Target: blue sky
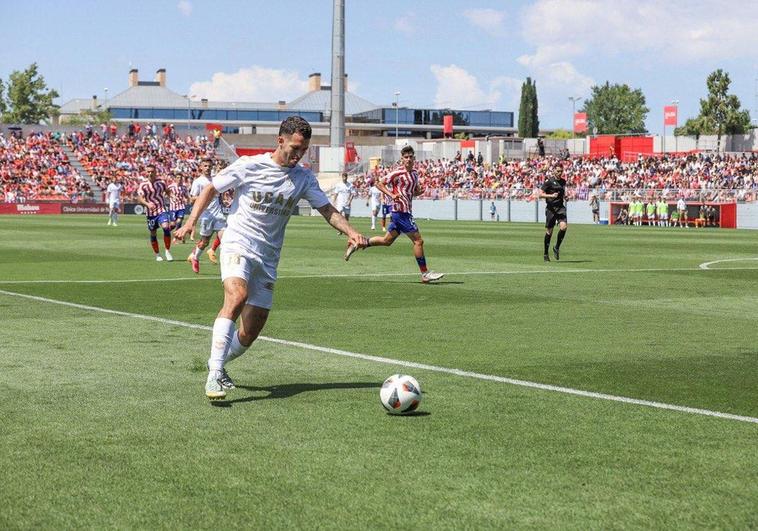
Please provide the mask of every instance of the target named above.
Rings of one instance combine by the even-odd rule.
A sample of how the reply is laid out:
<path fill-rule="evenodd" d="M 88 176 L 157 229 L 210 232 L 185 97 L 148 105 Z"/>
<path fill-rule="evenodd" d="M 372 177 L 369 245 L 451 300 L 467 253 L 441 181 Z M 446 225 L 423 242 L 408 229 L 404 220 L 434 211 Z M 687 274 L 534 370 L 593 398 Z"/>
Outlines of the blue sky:
<path fill-rule="evenodd" d="M 346 66 L 351 91 L 377 104 L 390 104 L 398 90 L 401 105 L 416 107 L 444 107 L 517 111 L 521 83 L 528 75 L 537 81 L 541 126 L 569 128 L 572 108 L 568 96 L 588 97 L 592 84 L 625 83 L 644 92 L 650 112 L 646 123 L 651 133 L 662 131 L 662 106 L 680 100 L 680 123 L 698 113 L 707 75 L 718 67 L 728 71 L 732 80 L 731 90 L 756 119 L 758 83 L 758 3 L 715 0 L 674 1 L 646 0 L 541 0 L 522 1 L 346 0 Z M 126 89 L 129 68 L 139 68 L 141 79 L 152 80 L 157 68 L 166 68 L 169 88 L 179 93 L 230 101 L 289 101 L 304 93 L 309 73 L 320 72 L 326 84 L 330 81 L 332 0 L 275 1 L 191 0 L 57 0 L 0 0 L 0 18 L 3 22 L 3 44 L 0 48 L 0 78 L 37 61 L 48 85 L 60 93 L 59 105 L 74 97 L 112 96 Z"/>

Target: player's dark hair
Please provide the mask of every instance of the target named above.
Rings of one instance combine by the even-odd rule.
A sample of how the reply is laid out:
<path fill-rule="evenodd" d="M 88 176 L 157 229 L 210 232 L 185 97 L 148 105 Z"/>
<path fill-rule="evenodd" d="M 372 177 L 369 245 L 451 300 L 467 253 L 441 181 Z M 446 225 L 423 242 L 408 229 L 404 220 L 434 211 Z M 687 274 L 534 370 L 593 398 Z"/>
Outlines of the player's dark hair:
<path fill-rule="evenodd" d="M 291 116 L 282 121 L 279 132 L 279 136 L 290 135 L 297 133 L 301 134 L 305 140 L 310 140 L 312 133 L 311 125 L 303 118 L 299 116 Z"/>
<path fill-rule="evenodd" d="M 409 145 L 405 145 L 401 150 L 401 156 L 403 156 L 407 154 L 415 154 L 414 148 Z"/>

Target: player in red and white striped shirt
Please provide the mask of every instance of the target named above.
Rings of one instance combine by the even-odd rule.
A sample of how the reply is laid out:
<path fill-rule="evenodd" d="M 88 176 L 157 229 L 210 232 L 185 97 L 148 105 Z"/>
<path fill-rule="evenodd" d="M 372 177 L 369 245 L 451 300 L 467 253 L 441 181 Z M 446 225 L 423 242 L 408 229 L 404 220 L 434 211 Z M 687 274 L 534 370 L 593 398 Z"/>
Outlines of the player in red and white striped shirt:
<path fill-rule="evenodd" d="M 169 199 L 169 209 L 170 227 L 172 231 L 181 227 L 186 213 L 186 208 L 189 203 L 189 191 L 182 177 L 178 177 L 169 184 L 167 188 Z"/>
<path fill-rule="evenodd" d="M 428 270 L 424 253 L 423 240 L 412 215 L 412 205 L 413 197 L 420 195 L 423 191 L 418 181 L 418 173 L 414 170 L 415 152 L 411 146 L 405 146 L 401 151 L 401 158 L 402 168 L 391 173 L 376 183 L 376 187 L 383 193 L 392 198 L 393 205 L 390 224 L 384 236 L 376 236 L 369 239 L 368 246 L 391 246 L 401 232 L 405 234 L 412 240 L 414 254 L 421 273 L 421 281 L 426 284 L 440 279 L 445 275 Z M 344 258 L 347 261 L 358 248 L 353 245 L 348 245 Z"/>
<path fill-rule="evenodd" d="M 159 247 L 156 233 L 159 225 L 163 230 L 166 261 L 174 261 L 170 252 L 171 240 L 171 230 L 169 224 L 169 216 L 165 209 L 164 202 L 166 190 L 166 185 L 164 181 L 158 178 L 155 166 L 149 165 L 147 168 L 147 178 L 140 183 L 137 188 L 137 195 L 138 201 L 146 208 L 147 227 L 150 232 L 150 240 L 155 256 L 156 261 L 164 261 L 159 252 Z"/>

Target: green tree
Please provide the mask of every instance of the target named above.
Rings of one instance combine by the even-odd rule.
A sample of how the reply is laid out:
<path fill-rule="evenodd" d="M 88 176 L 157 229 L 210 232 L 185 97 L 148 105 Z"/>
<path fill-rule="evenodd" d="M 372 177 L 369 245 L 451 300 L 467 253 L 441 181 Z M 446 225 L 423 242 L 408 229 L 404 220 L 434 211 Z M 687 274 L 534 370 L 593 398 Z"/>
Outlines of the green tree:
<path fill-rule="evenodd" d="M 564 129 L 556 129 L 545 138 L 554 139 L 570 139 L 574 137 L 574 135 L 571 131 Z"/>
<path fill-rule="evenodd" d="M 626 84 L 621 85 L 617 84 L 612 85 L 607 81 L 603 86 L 592 86 L 592 96 L 585 102 L 581 111 L 587 113 L 589 130 L 596 128 L 599 134 L 630 134 L 646 132 L 645 119 L 649 111 L 644 95 L 640 89 L 632 89 Z"/>
<path fill-rule="evenodd" d="M 695 136 L 699 136 L 703 134 L 717 134 L 717 150 L 720 150 L 722 134 L 744 134 L 750 127 L 750 118 L 748 110 L 740 110 L 741 104 L 737 95 L 728 94 L 729 86 L 731 82 L 729 74 L 718 68 L 708 76 L 706 80 L 708 94 L 705 99 L 700 99 L 700 113 L 697 118 L 688 119 L 684 126 L 675 130 L 675 134 L 681 134 Z"/>
<path fill-rule="evenodd" d="M 539 131 L 538 108 L 538 104 L 536 86 L 536 81 L 532 81 L 528 76 L 526 80 L 522 85 L 518 124 L 518 133 L 521 138 L 534 138 L 538 136 Z"/>
<path fill-rule="evenodd" d="M 2 116 L 5 114 L 7 107 L 4 94 L 5 90 L 5 86 L 3 81 L 4 80 L 0 79 L 0 121 L 2 120 Z"/>
<path fill-rule="evenodd" d="M 7 110 L 3 112 L 3 121 L 7 123 L 13 123 L 36 124 L 48 119 L 59 107 L 52 101 L 60 95 L 53 89 L 48 89 L 43 77 L 39 74 L 37 64 L 33 63 L 25 71 L 13 71 L 9 77 L 7 92 Z"/>

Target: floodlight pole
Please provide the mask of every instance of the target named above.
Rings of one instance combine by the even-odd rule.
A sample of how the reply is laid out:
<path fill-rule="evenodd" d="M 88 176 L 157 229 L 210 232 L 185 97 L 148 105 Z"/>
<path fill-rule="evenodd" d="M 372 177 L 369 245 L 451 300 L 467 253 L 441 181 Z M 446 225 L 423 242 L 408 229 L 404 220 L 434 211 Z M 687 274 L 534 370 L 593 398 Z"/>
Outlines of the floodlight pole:
<path fill-rule="evenodd" d="M 400 92 L 398 91 L 394 93 L 395 97 L 395 98 L 396 120 L 395 135 L 396 139 L 396 141 L 399 135 L 398 129 L 399 123 L 399 98 Z"/>
<path fill-rule="evenodd" d="M 572 102 L 572 112 L 570 124 L 571 124 L 572 139 L 576 138 L 575 137 L 574 124 L 575 117 L 576 111 L 575 113 L 576 102 L 581 100 L 582 98 L 583 97 L 579 97 L 571 96 L 567 98 Z M 572 145 L 572 149 L 573 151 L 573 147 Z"/>

